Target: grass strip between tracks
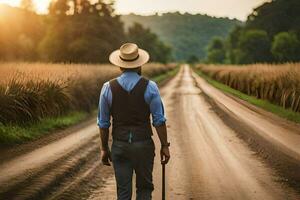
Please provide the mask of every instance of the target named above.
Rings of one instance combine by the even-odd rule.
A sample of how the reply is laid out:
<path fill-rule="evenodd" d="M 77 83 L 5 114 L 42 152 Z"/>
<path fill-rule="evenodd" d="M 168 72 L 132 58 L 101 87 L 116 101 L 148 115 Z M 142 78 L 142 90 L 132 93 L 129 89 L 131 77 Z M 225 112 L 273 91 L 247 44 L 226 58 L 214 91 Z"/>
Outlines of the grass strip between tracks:
<path fill-rule="evenodd" d="M 260 99 L 258 99 L 252 96 L 250 96 L 232 88 L 213 79 L 203 73 L 199 70 L 194 69 L 195 72 L 209 83 L 216 88 L 221 90 L 224 92 L 235 96 L 252 104 L 272 113 L 273 113 L 278 116 L 297 123 L 300 123 L 300 113 L 297 113 L 289 109 L 285 109 L 277 105 L 273 104 L 268 101 Z"/>
<path fill-rule="evenodd" d="M 46 134 L 54 131 L 63 129 L 81 122 L 87 118 L 92 115 L 96 115 L 98 109 L 96 109 L 91 113 L 83 112 L 79 111 L 75 112 L 71 112 L 66 115 L 61 116 L 54 118 L 45 118 L 40 120 L 40 122 L 36 123 L 29 124 L 25 126 L 15 125 L 14 124 L 8 125 L 4 125 L 0 123 L 0 145 L 10 146 L 12 145 L 19 144 L 36 139 Z M 152 80 L 159 84 L 160 84 L 167 80 L 176 75 L 179 69 L 179 66 L 174 69 L 166 73 L 160 74 L 154 77 L 151 77 Z"/>

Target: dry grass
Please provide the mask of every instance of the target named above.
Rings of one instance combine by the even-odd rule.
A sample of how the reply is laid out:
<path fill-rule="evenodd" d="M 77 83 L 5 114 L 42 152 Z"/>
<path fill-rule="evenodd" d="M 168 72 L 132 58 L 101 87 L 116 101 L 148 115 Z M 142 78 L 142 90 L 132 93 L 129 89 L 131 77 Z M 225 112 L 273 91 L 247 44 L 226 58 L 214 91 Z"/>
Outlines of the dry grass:
<path fill-rule="evenodd" d="M 28 63 L 0 63 L 0 123 L 4 124 L 13 123 L 22 124 L 33 121 L 37 121 L 43 118 L 59 116 L 71 111 L 85 111 L 90 112 L 97 106 L 99 95 L 102 85 L 106 81 L 116 76 L 120 73 L 118 68 L 108 65 L 52 64 L 48 64 L 36 63 L 32 64 Z M 144 76 L 151 77 L 166 72 L 176 67 L 173 65 L 152 64 L 144 65 L 143 70 Z"/>
<path fill-rule="evenodd" d="M 234 89 L 238 90 L 248 95 L 254 96 L 259 99 L 263 99 L 279 105 L 287 109 L 291 109 L 296 112 L 300 112 L 300 62 L 295 64 L 291 64 L 273 65 L 262 64 L 239 66 L 221 65 L 217 66 L 213 65 L 207 65 L 209 66 L 201 65 L 197 66 L 203 73 L 209 76 L 213 79 L 223 83 Z"/>

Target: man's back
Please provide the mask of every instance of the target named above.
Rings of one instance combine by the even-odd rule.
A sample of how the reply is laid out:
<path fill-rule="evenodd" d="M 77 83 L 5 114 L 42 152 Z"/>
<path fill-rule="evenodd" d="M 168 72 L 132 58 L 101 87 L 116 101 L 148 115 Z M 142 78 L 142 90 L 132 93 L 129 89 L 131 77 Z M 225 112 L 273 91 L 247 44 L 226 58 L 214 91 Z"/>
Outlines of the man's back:
<path fill-rule="evenodd" d="M 144 95 L 145 102 L 149 105 L 150 113 L 151 113 L 153 122 L 152 123 L 153 126 L 158 126 L 166 122 L 164 115 L 164 110 L 158 88 L 155 82 L 150 80 L 147 85 Z M 111 124 L 110 121 L 111 112 L 110 107 L 111 109 L 113 99 L 112 94 L 111 88 L 109 82 L 106 82 L 103 86 L 100 97 L 99 106 L 99 111 L 97 123 L 100 128 L 109 128 Z M 141 78 L 142 77 L 135 72 L 124 72 L 116 79 L 122 88 L 128 92 L 132 90 Z"/>
<path fill-rule="evenodd" d="M 164 110 L 157 85 L 153 81 L 149 81 L 139 75 L 141 72 L 141 66 L 149 61 L 149 55 L 146 51 L 139 49 L 136 44 L 126 43 L 120 49 L 115 51 L 111 54 L 109 59 L 114 65 L 119 66 L 122 72 L 121 76 L 104 84 L 100 94 L 99 107 L 99 111 L 97 123 L 100 128 L 101 142 L 101 160 L 104 165 L 110 165 L 109 160 L 112 161 L 116 178 L 118 199 L 121 200 L 130 200 L 132 193 L 132 183 L 133 171 L 136 175 L 137 199 L 146 200 L 150 200 L 152 192 L 154 188 L 152 179 L 155 151 L 155 147 L 152 138 L 152 130 L 150 120 L 151 113 L 153 121 L 152 123 L 155 127 L 161 142 L 161 159 L 163 163 L 167 163 L 169 159 L 169 144 L 167 141 L 167 131 L 165 123 Z M 110 121 L 111 115 L 113 119 L 113 141 L 110 153 L 110 148 L 108 144 Z"/>
<path fill-rule="evenodd" d="M 111 114 L 113 121 L 113 127 L 112 131 L 113 139 L 115 140 L 130 141 L 140 141 L 150 139 L 152 135 L 152 130 L 150 120 L 150 111 L 149 106 L 146 102 L 144 96 L 147 86 L 149 81 L 143 77 L 141 77 L 134 87 L 129 92 L 123 89 L 116 79 L 112 80 L 109 82 L 112 93 L 112 97 Z"/>

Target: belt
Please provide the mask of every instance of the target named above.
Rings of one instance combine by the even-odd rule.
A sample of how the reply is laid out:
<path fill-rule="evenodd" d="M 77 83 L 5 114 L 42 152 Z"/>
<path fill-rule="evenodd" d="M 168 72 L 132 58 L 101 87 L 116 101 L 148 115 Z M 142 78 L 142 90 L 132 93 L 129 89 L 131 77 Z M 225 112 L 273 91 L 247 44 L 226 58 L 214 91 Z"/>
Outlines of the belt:
<path fill-rule="evenodd" d="M 126 137 L 118 135 L 114 134 L 116 135 L 113 134 L 113 140 L 125 142 L 130 143 L 136 142 L 140 142 L 145 141 L 152 140 L 152 135 L 144 135 L 134 134 L 131 132 L 129 132 L 129 133 Z"/>
<path fill-rule="evenodd" d="M 116 145 L 120 144 L 118 145 L 146 145 L 153 144 L 154 147 L 154 143 L 152 139 L 151 137 L 151 139 L 139 141 L 135 141 L 130 143 L 128 141 L 120 140 L 113 140 L 113 141 L 112 145 L 116 144 Z"/>
<path fill-rule="evenodd" d="M 152 141 L 152 137 L 146 138 L 133 138 L 125 139 L 113 137 L 113 140 L 116 141 L 128 143 L 144 142 L 150 141 Z"/>

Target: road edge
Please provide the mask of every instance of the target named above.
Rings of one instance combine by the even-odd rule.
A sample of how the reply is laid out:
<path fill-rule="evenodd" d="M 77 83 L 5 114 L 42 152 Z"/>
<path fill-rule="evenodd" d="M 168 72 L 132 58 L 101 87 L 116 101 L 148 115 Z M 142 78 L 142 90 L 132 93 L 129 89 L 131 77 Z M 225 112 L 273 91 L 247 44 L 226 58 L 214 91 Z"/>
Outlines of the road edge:
<path fill-rule="evenodd" d="M 275 169 L 278 174 L 281 178 L 275 181 L 286 183 L 294 188 L 298 191 L 300 191 L 300 173 L 296 173 L 300 168 L 300 163 L 296 160 L 283 152 L 271 143 L 257 133 L 255 131 L 252 127 L 238 119 L 232 112 L 223 106 L 216 100 L 211 97 L 206 93 L 202 90 L 204 96 L 206 101 L 210 104 L 215 112 L 226 125 L 233 129 L 239 138 L 246 142 L 252 151 L 253 151 L 260 157 L 270 166 Z M 222 91 L 218 89 L 221 92 L 235 101 L 242 105 L 243 104 L 230 96 L 226 94 Z M 201 90 L 201 86 L 195 77 L 193 76 L 196 84 Z M 190 68 L 194 73 L 197 77 L 202 78 L 201 77 Z M 209 84 L 205 79 L 204 81 Z M 254 111 L 256 110 L 250 109 Z"/>

